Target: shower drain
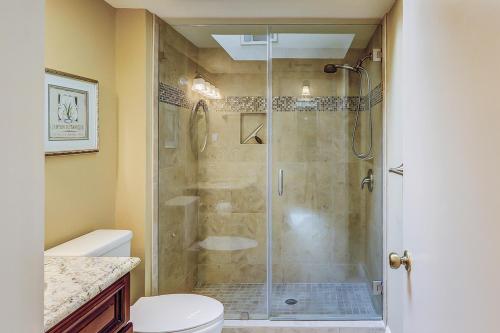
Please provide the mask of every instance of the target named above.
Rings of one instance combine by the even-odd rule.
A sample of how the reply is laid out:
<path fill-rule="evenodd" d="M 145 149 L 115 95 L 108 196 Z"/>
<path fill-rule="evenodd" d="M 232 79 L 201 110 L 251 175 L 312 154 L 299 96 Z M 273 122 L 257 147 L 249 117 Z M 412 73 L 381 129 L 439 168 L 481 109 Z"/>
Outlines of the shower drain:
<path fill-rule="evenodd" d="M 295 299 L 292 298 L 285 300 L 285 303 L 288 305 L 293 305 L 297 303 L 298 301 Z"/>

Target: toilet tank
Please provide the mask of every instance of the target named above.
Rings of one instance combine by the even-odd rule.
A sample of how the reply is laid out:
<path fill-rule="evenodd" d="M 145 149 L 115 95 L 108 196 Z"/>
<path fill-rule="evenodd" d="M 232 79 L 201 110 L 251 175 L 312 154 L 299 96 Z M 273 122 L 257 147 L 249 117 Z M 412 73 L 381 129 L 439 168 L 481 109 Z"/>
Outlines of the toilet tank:
<path fill-rule="evenodd" d="M 45 251 L 45 256 L 78 256 L 101 257 L 126 257 L 130 256 L 131 241 L 132 237 L 132 232 L 128 230 L 116 230 L 100 229 L 71 240 L 49 249 Z"/>

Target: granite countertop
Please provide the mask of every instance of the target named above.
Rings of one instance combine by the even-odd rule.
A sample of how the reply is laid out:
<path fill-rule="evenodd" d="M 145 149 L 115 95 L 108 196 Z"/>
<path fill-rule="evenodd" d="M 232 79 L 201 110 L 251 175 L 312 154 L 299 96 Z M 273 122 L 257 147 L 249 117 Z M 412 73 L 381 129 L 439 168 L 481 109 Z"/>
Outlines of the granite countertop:
<path fill-rule="evenodd" d="M 47 331 L 101 292 L 134 268 L 140 263 L 140 259 L 131 257 L 52 257 L 46 256 L 44 259 L 44 278 L 46 285 L 44 296 L 44 331 Z"/>

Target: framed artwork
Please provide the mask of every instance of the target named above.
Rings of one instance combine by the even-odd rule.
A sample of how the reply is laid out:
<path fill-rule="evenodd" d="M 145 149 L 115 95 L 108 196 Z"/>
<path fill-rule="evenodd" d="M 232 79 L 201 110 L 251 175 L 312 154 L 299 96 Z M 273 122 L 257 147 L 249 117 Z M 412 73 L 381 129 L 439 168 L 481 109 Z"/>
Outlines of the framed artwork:
<path fill-rule="evenodd" d="M 94 152 L 99 152 L 98 131 L 98 81 L 46 68 L 45 77 L 45 155 L 72 154 Z"/>

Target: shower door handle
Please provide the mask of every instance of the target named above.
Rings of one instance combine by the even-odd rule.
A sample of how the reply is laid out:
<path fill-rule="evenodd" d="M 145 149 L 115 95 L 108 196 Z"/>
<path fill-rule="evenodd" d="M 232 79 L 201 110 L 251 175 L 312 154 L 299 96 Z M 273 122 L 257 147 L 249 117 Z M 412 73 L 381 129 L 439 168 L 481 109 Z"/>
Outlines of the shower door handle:
<path fill-rule="evenodd" d="M 283 185 L 284 171 L 283 169 L 279 169 L 278 174 L 278 195 L 281 196 L 283 195 Z"/>

